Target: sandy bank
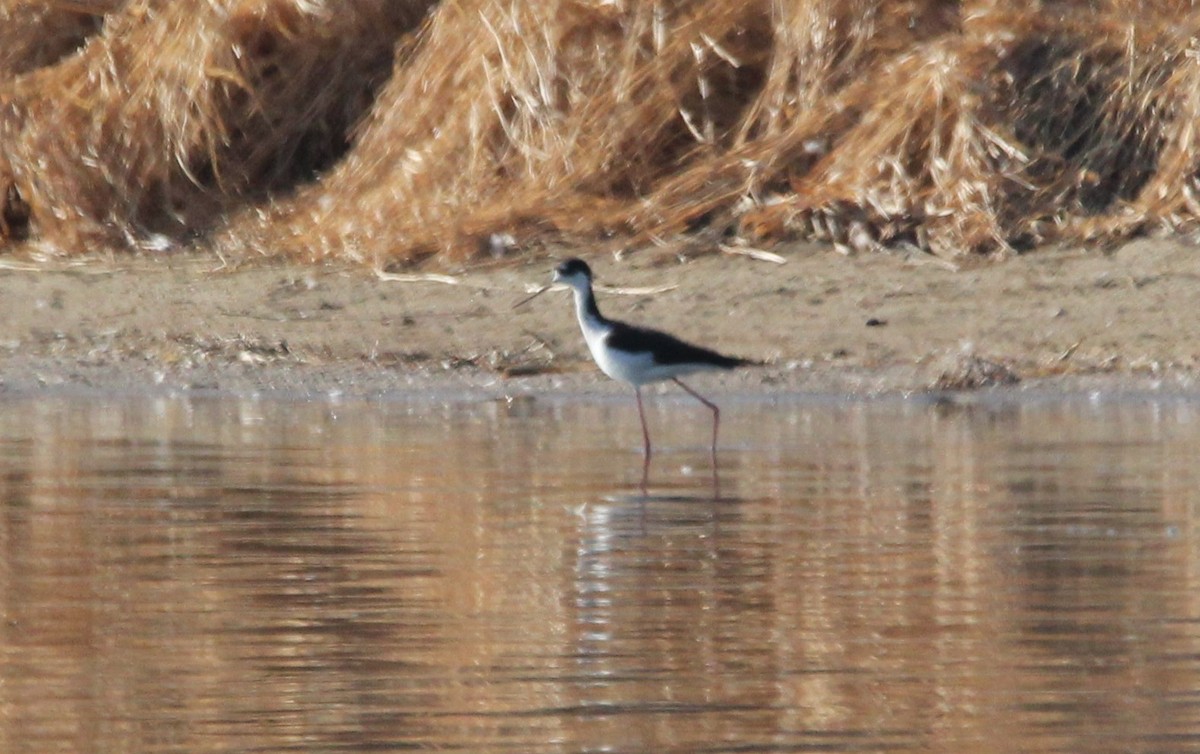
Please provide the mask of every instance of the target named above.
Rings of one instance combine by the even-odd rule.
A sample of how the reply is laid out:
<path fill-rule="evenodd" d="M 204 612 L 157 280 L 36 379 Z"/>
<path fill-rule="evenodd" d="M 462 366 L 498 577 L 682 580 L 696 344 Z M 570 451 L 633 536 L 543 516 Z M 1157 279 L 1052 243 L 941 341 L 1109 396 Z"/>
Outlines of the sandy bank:
<path fill-rule="evenodd" d="M 1192 312 L 1200 294 L 1200 254 L 1180 240 L 1138 240 L 1109 253 L 1078 249 L 1044 250 L 1008 261 L 955 271 L 926 255 L 872 254 L 843 258 L 825 247 L 799 246 L 784 250 L 785 265 L 717 254 L 687 261 L 645 253 L 620 262 L 607 257 L 591 257 L 601 284 L 667 289 L 653 295 L 600 294 L 606 315 L 661 327 L 725 351 L 765 360 L 770 365 L 724 377 L 697 379 L 713 392 L 828 392 L 862 394 L 1010 383 L 1068 390 L 1089 385 L 1190 390 L 1200 374 L 1200 329 Z M 274 265 L 223 269 L 208 255 L 184 255 L 161 259 L 122 259 L 27 271 L 15 263 L 0 271 L 0 292 L 8 315 L 0 323 L 0 378 L 7 393 L 52 389 L 265 391 L 367 395 L 466 391 L 497 395 L 565 391 L 616 391 L 588 361 L 564 293 L 545 295 L 515 312 L 511 307 L 531 284 L 545 283 L 550 265 L 544 260 L 454 276 L 455 285 L 428 279 L 383 280 L 365 269 Z"/>

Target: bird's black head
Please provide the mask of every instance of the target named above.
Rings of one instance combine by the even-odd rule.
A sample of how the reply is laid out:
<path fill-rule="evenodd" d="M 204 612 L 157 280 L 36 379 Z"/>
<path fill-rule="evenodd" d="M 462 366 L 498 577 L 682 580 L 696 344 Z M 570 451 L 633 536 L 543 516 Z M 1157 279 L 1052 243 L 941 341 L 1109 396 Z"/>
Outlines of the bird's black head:
<path fill-rule="evenodd" d="M 572 258 L 563 262 L 556 267 L 554 271 L 554 281 L 569 282 L 573 280 L 584 280 L 590 282 L 593 276 L 590 268 L 587 263 L 577 258 Z"/>

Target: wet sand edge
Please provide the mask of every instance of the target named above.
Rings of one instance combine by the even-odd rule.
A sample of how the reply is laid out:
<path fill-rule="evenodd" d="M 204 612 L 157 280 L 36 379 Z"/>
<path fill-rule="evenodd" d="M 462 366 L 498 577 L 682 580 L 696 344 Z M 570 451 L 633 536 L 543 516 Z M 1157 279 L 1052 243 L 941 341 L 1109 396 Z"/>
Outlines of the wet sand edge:
<path fill-rule="evenodd" d="M 1192 391 L 1200 371 L 1200 329 L 1191 313 L 1200 291 L 1200 255 L 1187 239 L 1139 239 L 1110 251 L 1076 248 L 1051 249 L 958 269 L 926 255 L 895 253 L 844 257 L 822 246 L 798 245 L 781 250 L 784 265 L 715 253 L 681 262 L 674 253 L 638 253 L 620 262 L 607 255 L 588 255 L 600 282 L 617 290 L 598 294 L 609 317 L 655 326 L 719 350 L 768 362 L 733 374 L 696 379 L 714 393 L 870 395 L 1005 388 L 1071 391 L 1092 389 Z M 223 268 L 209 255 L 187 254 L 161 258 L 89 260 L 81 264 L 0 269 L 0 292 L 8 314 L 0 324 L 0 386 L 8 394 L 51 390 L 275 392 L 282 394 L 519 396 L 545 393 L 606 394 L 625 389 L 606 380 L 588 360 L 565 293 L 550 293 L 515 311 L 511 306 L 549 276 L 547 259 L 493 265 L 470 271 L 381 276 L 362 268 L 268 264 Z"/>

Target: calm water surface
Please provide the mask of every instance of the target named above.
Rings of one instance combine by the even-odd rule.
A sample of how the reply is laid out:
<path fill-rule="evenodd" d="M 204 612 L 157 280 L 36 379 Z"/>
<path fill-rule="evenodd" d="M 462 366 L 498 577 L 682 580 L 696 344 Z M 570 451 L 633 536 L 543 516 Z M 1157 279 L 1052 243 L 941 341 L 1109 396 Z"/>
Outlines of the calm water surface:
<path fill-rule="evenodd" d="M 9 400 L 0 418 L 0 752 L 238 752 L 431 750 L 465 752 L 1172 752 L 1200 750 L 1200 398 L 1040 399 L 1025 396 L 956 409 L 922 401 L 724 400 L 720 487 L 715 496 L 707 458 L 707 414 L 686 399 L 658 398 L 647 407 L 658 447 L 646 497 L 639 492 L 641 435 L 631 399 L 320 403 L 248 399 Z"/>

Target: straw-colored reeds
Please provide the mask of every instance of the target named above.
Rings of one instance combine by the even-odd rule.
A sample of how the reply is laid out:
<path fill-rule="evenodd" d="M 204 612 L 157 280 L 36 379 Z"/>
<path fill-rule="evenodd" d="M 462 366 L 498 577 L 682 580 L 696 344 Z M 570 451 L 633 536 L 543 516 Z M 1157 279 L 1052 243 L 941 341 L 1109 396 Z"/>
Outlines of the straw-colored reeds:
<path fill-rule="evenodd" d="M 390 68 L 398 37 L 421 21 L 428 1 L 346 0 L 336 3 L 271 0 L 129 0 L 105 17 L 103 25 L 74 52 L 51 64 L 6 79 L 0 89 L 0 199 L 7 198 L 0 227 L 10 239 L 33 236 L 44 252 L 76 253 L 96 244 L 160 244 L 202 233 L 239 206 L 312 177 L 344 152 L 347 133 L 369 106 Z"/>
<path fill-rule="evenodd" d="M 965 0 L 347 0 L 336 4 L 311 0 L 112 0 L 81 4 L 105 19 L 76 52 L 23 52 L 0 83 L 0 237 L 32 237 L 38 248 L 73 253 L 95 238 L 134 245 L 199 235 L 223 254 L 350 258 L 378 265 L 434 257 L 459 260 L 512 243 L 522 247 L 560 238 L 637 244 L 674 234 L 740 234 L 760 243 L 810 236 L 855 249 L 907 243 L 946 256 L 1030 247 L 1045 242 L 1113 239 L 1155 227 L 1188 228 L 1200 218 L 1194 126 L 1200 113 L 1199 12 L 1188 0 L 1077 2 Z"/>

